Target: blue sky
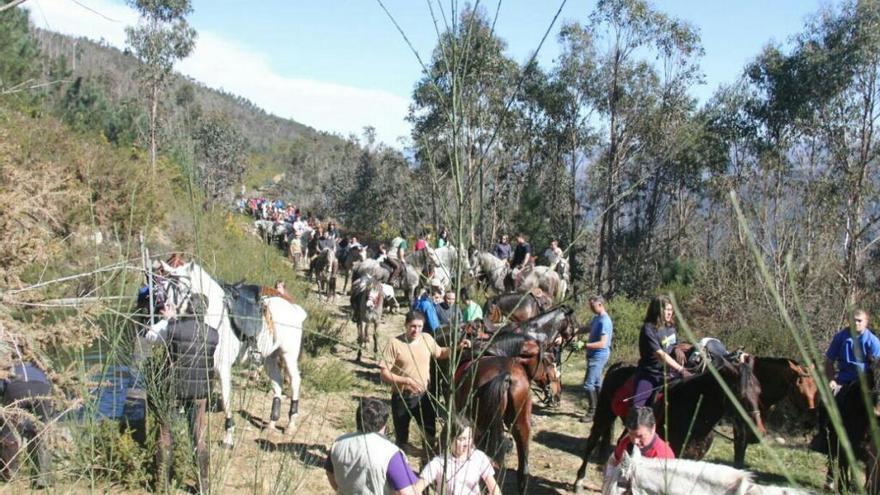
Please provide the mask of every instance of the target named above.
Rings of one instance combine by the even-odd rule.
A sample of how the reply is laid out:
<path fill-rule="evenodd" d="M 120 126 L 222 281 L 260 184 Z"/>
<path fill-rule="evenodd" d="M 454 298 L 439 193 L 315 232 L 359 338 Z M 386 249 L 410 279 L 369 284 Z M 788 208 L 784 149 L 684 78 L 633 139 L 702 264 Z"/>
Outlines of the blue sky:
<path fill-rule="evenodd" d="M 404 119 L 410 93 L 421 72 L 417 60 L 376 0 L 329 0 L 325 2 L 297 0 L 194 0 L 194 13 L 189 20 L 200 33 L 195 53 L 177 67 L 180 71 L 208 85 L 242 95 L 271 112 L 330 132 L 359 134 L 364 125 L 374 125 L 381 140 L 396 145 L 397 137 L 409 133 Z M 670 15 L 689 21 L 699 29 L 706 55 L 700 60 L 707 84 L 695 90 L 694 95 L 705 101 L 719 84 L 733 82 L 745 66 L 770 41 L 783 43 L 802 30 L 806 18 L 830 2 L 815 0 L 746 0 L 730 1 L 666 0 L 652 5 Z M 124 44 L 123 27 L 136 21 L 136 14 L 120 0 L 77 0 L 105 16 L 96 15 L 71 0 L 28 0 L 24 5 L 30 10 L 33 23 L 53 30 L 105 40 L 120 47 Z M 537 46 L 560 4 L 556 1 L 510 0 L 502 3 L 495 30 L 508 43 L 508 54 L 519 62 L 525 61 Z M 382 0 L 426 63 L 437 38 L 427 2 L 412 0 Z M 586 22 L 596 0 L 569 0 L 538 58 L 544 68 L 551 66 L 558 51 L 555 34 L 563 21 Z M 492 14 L 498 1 L 480 3 Z M 448 1 L 442 4 L 448 17 Z M 435 14 L 440 13 L 434 0 Z"/>

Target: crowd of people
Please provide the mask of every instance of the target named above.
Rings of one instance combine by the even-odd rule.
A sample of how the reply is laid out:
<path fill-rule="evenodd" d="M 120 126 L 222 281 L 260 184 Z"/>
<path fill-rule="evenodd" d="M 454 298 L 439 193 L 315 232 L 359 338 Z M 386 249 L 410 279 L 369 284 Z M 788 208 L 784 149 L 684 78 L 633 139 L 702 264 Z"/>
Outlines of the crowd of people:
<path fill-rule="evenodd" d="M 355 416 L 357 431 L 341 436 L 332 444 L 325 468 L 330 485 L 340 493 L 392 493 L 416 494 L 433 485 L 438 492 L 456 494 L 499 493 L 493 463 L 474 444 L 474 424 L 459 414 L 444 422 L 442 435 L 437 436 L 437 364 L 450 358 L 450 348 L 439 345 L 434 337 L 442 328 L 457 322 L 468 323 L 483 320 L 483 310 L 464 287 L 457 301 L 455 291 L 430 290 L 412 303 L 401 333 L 388 340 L 378 359 L 379 376 L 390 392 L 389 401 L 361 398 Z M 149 342 L 163 344 L 164 357 L 149 389 L 162 399 L 148 398 L 148 406 L 157 423 L 155 484 L 158 489 L 167 489 L 171 474 L 172 425 L 182 415 L 188 422 L 201 491 L 210 486 L 210 458 L 206 440 L 207 403 L 212 392 L 213 356 L 219 340 L 217 332 L 203 321 L 207 303 L 201 296 L 193 295 L 186 314 L 177 314 L 174 307 L 157 301 L 158 317 L 148 323 L 144 338 Z M 606 466 L 614 467 L 628 450 L 637 449 L 646 458 L 674 458 L 674 452 L 657 433 L 652 405 L 656 390 L 691 379 L 691 373 L 673 354 L 678 340 L 673 302 L 663 295 L 650 300 L 639 332 L 638 355 L 632 404 L 625 419 L 626 434 L 620 439 Z M 0 342 L 0 350 L 9 367 L 0 383 L 2 405 L 15 407 L 22 413 L 0 417 L 0 475 L 9 480 L 24 462 L 33 464 L 35 485 L 48 486 L 52 481 L 50 459 L 37 427 L 53 420 L 52 386 L 45 369 L 12 350 L 7 342 Z M 871 360 L 880 359 L 880 340 L 870 328 L 868 311 L 860 308 L 852 313 L 852 324 L 837 331 L 825 354 L 824 372 L 832 393 L 839 399 L 866 372 Z M 614 324 L 602 295 L 588 298 L 593 316 L 582 339 L 586 368 L 583 384 L 587 407 L 581 421 L 590 423 L 597 408 L 604 371 L 614 350 Z M 344 237 L 332 222 L 323 227 L 307 213 L 305 220 L 295 206 L 260 198 L 239 202 L 242 211 L 275 221 L 305 224 L 316 231 L 327 248 L 338 248 L 340 238 L 348 245 L 360 246 L 356 237 Z M 508 261 L 513 268 L 522 268 L 529 264 L 532 250 L 524 235 L 519 234 L 513 247 L 503 235 L 492 251 L 500 259 Z M 403 231 L 385 246 L 380 244 L 377 256 L 397 260 L 389 266 L 399 270 L 410 246 Z M 418 475 L 412 468 L 406 454 L 413 422 L 420 431 L 424 443 L 419 455 L 423 463 Z M 828 418 L 823 408 L 820 413 L 820 427 L 810 448 L 828 452 Z M 442 229 L 434 241 L 439 248 L 450 243 L 449 231 Z M 555 241 L 548 246 L 548 254 L 563 257 L 563 253 Z M 414 242 L 415 251 L 429 246 L 425 235 Z M 394 442 L 386 434 L 389 415 L 393 424 Z M 462 349 L 470 347 L 470 341 L 464 340 L 457 344 Z M 286 297 L 282 282 L 274 290 Z M 440 453 L 428 459 L 429 452 Z"/>

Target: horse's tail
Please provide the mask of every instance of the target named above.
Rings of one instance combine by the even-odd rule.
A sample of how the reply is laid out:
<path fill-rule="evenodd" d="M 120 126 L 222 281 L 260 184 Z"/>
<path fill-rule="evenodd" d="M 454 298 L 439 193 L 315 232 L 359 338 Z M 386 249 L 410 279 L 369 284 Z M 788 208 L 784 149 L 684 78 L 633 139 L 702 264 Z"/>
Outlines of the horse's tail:
<path fill-rule="evenodd" d="M 480 387 L 476 395 L 478 415 L 477 424 L 482 426 L 483 431 L 482 438 L 482 450 L 501 464 L 505 453 L 502 449 L 504 434 L 504 416 L 508 400 L 508 394 L 511 384 L 511 376 L 509 371 L 505 370 Z"/>

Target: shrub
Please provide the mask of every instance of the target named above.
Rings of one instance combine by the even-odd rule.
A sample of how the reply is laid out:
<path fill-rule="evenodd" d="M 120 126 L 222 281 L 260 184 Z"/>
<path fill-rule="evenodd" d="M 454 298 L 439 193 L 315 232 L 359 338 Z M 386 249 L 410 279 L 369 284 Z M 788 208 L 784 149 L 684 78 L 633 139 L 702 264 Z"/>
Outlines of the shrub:
<path fill-rule="evenodd" d="M 300 368 L 307 387 L 316 391 L 329 393 L 332 392 L 342 392 L 352 390 L 355 385 L 356 379 L 353 373 L 347 369 L 343 362 L 338 359 L 320 360 L 304 356 L 300 361 Z"/>
<path fill-rule="evenodd" d="M 645 304 L 631 299 L 621 294 L 608 301 L 606 306 L 613 323 L 614 332 L 612 344 L 613 348 L 612 352 L 613 360 L 633 360 L 638 358 L 638 342 L 639 332 L 644 318 Z"/>

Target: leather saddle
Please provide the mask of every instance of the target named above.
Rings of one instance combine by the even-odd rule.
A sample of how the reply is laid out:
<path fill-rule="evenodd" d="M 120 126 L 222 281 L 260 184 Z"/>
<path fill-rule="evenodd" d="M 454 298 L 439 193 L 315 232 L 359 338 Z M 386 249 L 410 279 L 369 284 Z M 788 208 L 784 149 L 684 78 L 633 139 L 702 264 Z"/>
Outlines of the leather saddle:
<path fill-rule="evenodd" d="M 246 284 L 242 281 L 235 284 L 224 284 L 228 309 L 233 328 L 243 336 L 254 339 L 263 327 L 261 296 L 262 287 L 258 285 Z"/>

